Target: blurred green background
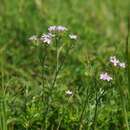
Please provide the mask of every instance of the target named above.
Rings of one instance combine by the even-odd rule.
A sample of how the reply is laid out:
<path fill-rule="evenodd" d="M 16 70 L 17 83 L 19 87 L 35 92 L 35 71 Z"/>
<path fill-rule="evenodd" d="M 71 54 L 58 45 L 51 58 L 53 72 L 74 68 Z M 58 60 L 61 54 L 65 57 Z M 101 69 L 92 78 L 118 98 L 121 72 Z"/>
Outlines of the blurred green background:
<path fill-rule="evenodd" d="M 24 64 L 28 64 L 28 56 L 30 52 L 28 46 L 28 37 L 34 34 L 41 34 L 47 31 L 47 27 L 51 25 L 62 25 L 66 26 L 70 30 L 78 35 L 80 39 L 77 46 L 81 48 L 76 50 L 76 57 L 80 57 L 84 58 L 88 50 L 94 53 L 100 54 L 105 53 L 109 51 L 115 52 L 119 48 L 122 53 L 125 43 L 125 39 L 127 32 L 127 23 L 128 13 L 130 9 L 130 1 L 128 0 L 120 1 L 122 0 L 116 0 L 112 1 L 108 0 L 66 0 L 24 0 L 1 0 L 0 3 L 0 44 L 1 48 L 6 47 L 6 52 L 9 58 L 7 62 L 10 64 L 14 64 L 15 68 L 20 67 L 21 69 Z"/>
<path fill-rule="evenodd" d="M 10 0 L 0 0 L 0 47 L 4 49 L 6 54 L 5 65 L 8 64 L 8 66 L 14 66 L 15 69 L 19 69 L 25 73 L 25 74 L 30 75 L 30 71 L 31 71 L 30 67 L 33 66 L 31 60 L 28 59 L 34 59 L 35 54 L 32 55 L 29 50 L 28 37 L 35 34 L 41 34 L 47 31 L 47 27 L 51 25 L 61 25 L 65 26 L 74 33 L 78 34 L 80 41 L 76 44 L 77 48 L 76 53 L 72 57 L 78 59 L 81 63 L 81 59 L 85 60 L 87 53 L 89 53 L 93 55 L 97 55 L 104 56 L 104 53 L 117 53 L 124 52 L 125 46 L 125 39 L 127 32 L 127 25 L 128 13 L 130 9 L 130 1 L 128 0 L 121 1 L 121 0 L 78 0 Z"/>

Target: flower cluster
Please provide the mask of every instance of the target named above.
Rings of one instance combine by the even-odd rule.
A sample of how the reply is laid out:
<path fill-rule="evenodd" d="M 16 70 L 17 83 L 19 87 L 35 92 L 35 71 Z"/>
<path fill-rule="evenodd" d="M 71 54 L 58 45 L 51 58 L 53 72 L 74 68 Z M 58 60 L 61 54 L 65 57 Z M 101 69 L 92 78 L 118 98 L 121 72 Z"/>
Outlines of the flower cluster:
<path fill-rule="evenodd" d="M 69 35 L 70 39 L 75 40 L 77 39 L 77 35 L 71 34 Z"/>
<path fill-rule="evenodd" d="M 73 92 L 72 94 L 72 91 L 68 90 L 65 92 L 67 94 L 65 95 L 72 96 Z"/>
<path fill-rule="evenodd" d="M 37 39 L 37 35 L 34 35 L 28 38 L 30 39 L 28 40 L 33 41 L 37 41 L 38 37 Z"/>
<path fill-rule="evenodd" d="M 111 56 L 109 60 L 110 62 L 111 63 L 115 66 L 117 66 L 121 68 L 125 68 L 126 66 L 124 62 L 120 62 L 120 60 L 115 57 L 117 56 Z M 108 81 L 108 82 L 112 80 L 112 78 L 106 71 L 105 73 L 101 73 L 100 76 L 100 80 L 107 81 Z"/>
<path fill-rule="evenodd" d="M 119 65 L 121 68 L 125 68 L 126 66 L 124 62 L 120 62 Z"/>
<path fill-rule="evenodd" d="M 101 73 L 100 75 L 100 79 L 106 81 L 111 81 L 112 79 L 112 77 L 107 74 L 109 73 L 104 72 L 106 73 Z"/>
<path fill-rule="evenodd" d="M 68 30 L 66 27 L 60 25 L 58 26 L 50 26 L 48 29 L 48 31 L 52 33 L 55 32 L 64 32 Z"/>
<path fill-rule="evenodd" d="M 43 43 L 50 44 L 52 40 L 53 35 L 50 33 L 46 34 L 43 34 L 40 39 Z"/>
<path fill-rule="evenodd" d="M 68 31 L 69 30 L 65 27 L 60 25 L 58 26 L 52 26 L 48 27 L 48 29 L 49 33 L 45 34 L 43 34 L 39 39 L 38 36 L 34 35 L 29 38 L 30 41 L 36 42 L 37 41 L 41 41 L 43 43 L 47 44 L 51 44 L 53 39 L 53 37 L 57 36 L 54 34 L 56 33 L 60 33 Z M 69 38 L 72 40 L 76 40 L 77 39 L 77 35 L 71 34 L 70 33 Z"/>
<path fill-rule="evenodd" d="M 115 66 L 119 66 L 121 68 L 125 68 L 126 67 L 124 62 L 120 62 L 119 59 L 116 58 L 116 56 L 111 56 L 110 58 L 110 62 Z"/>

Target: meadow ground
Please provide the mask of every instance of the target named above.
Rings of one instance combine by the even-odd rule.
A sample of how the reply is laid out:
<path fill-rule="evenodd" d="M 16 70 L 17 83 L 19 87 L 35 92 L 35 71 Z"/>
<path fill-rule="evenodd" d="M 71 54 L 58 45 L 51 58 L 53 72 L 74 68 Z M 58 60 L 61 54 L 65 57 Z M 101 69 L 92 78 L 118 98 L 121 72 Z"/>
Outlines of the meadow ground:
<path fill-rule="evenodd" d="M 129 130 L 130 112 L 129 94 L 130 90 L 130 81 L 129 56 L 130 54 L 127 46 L 128 24 L 128 18 L 130 15 L 130 0 L 46 0 L 0 0 L 0 88 L 0 130 Z M 61 25 L 67 28 L 67 31 L 62 28 L 56 30 L 56 29 L 50 31 L 53 35 L 48 34 L 48 28 L 53 25 Z M 38 38 L 29 40 L 29 38 L 35 34 Z"/>

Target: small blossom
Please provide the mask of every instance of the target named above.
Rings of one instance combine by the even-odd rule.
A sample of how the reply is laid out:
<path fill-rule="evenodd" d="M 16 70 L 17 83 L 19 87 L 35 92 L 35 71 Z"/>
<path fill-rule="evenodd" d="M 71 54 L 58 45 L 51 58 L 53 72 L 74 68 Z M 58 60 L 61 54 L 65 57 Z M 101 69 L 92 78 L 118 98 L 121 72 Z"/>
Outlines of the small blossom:
<path fill-rule="evenodd" d="M 111 56 L 110 58 L 110 62 L 115 66 L 117 66 L 119 64 L 119 60 L 114 56 Z"/>
<path fill-rule="evenodd" d="M 60 25 L 58 26 L 50 26 L 48 29 L 49 32 L 64 32 L 68 30 L 66 27 Z"/>
<path fill-rule="evenodd" d="M 100 79 L 106 81 L 111 81 L 112 79 L 112 77 L 107 74 L 109 73 L 101 73 L 100 75 Z"/>
<path fill-rule="evenodd" d="M 36 35 L 34 35 L 30 37 L 29 40 L 32 41 L 37 41 L 38 39 Z"/>
<path fill-rule="evenodd" d="M 120 61 L 119 66 L 119 67 L 124 68 L 126 67 L 125 63 L 122 62 L 122 64 Z"/>
<path fill-rule="evenodd" d="M 46 34 L 43 34 L 40 39 L 43 43 L 45 43 L 49 44 L 53 41 L 52 40 L 53 35 L 50 33 Z"/>
<path fill-rule="evenodd" d="M 126 66 L 124 62 L 120 62 L 115 56 L 111 56 L 113 57 L 110 57 L 110 62 L 115 66 L 122 67 L 120 68 L 125 68 Z"/>
<path fill-rule="evenodd" d="M 55 32 L 56 30 L 56 26 L 50 26 L 48 29 L 49 32 Z"/>
<path fill-rule="evenodd" d="M 70 34 L 70 36 L 69 34 L 70 39 L 75 40 L 77 39 L 77 35 Z"/>
<path fill-rule="evenodd" d="M 68 90 L 64 93 L 66 93 L 66 95 L 71 96 L 73 94 L 72 91 Z"/>
<path fill-rule="evenodd" d="M 67 28 L 63 26 L 57 26 L 57 31 L 59 32 L 63 32 L 67 31 Z"/>

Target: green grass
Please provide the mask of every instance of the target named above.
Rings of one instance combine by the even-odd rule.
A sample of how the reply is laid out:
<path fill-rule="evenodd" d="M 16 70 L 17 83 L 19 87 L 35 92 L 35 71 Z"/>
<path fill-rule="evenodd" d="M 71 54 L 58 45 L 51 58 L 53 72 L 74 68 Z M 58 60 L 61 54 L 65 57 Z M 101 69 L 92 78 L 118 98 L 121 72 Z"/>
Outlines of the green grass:
<path fill-rule="evenodd" d="M 0 101 L 2 101 L 0 105 L 0 130 L 51 130 L 89 130 L 93 129 L 98 130 L 128 130 L 128 125 L 130 118 L 130 109 L 128 97 L 129 89 L 129 71 L 129 45 L 126 46 L 128 31 L 128 20 L 130 9 L 130 1 L 128 0 L 123 1 L 119 0 L 49 0 L 0 0 L 0 67 L 2 64 L 2 69 L 0 69 Z M 60 42 L 58 46 L 61 50 L 60 55 L 57 54 L 55 44 L 45 50 L 45 48 L 34 47 L 28 39 L 31 36 L 35 34 L 40 35 L 47 32 L 47 28 L 51 25 L 61 25 L 65 26 L 69 29 L 69 33 L 73 33 L 78 36 L 78 40 L 74 42 L 67 39 L 67 33 Z M 115 55 L 122 61 L 127 62 L 128 69 L 116 69 L 109 64 L 109 57 Z M 112 77 L 114 74 L 114 80 L 110 84 L 99 80 L 99 76 L 102 71 L 108 71 Z M 75 94 L 71 97 L 67 97 L 64 92 L 69 89 Z M 57 75 L 56 64 L 61 64 L 64 63 Z M 39 61 L 39 56 L 43 59 L 46 54 L 45 60 L 45 64 Z M 68 52 L 67 47 L 73 44 L 73 48 Z M 101 91 L 105 91 L 102 96 Z"/>

